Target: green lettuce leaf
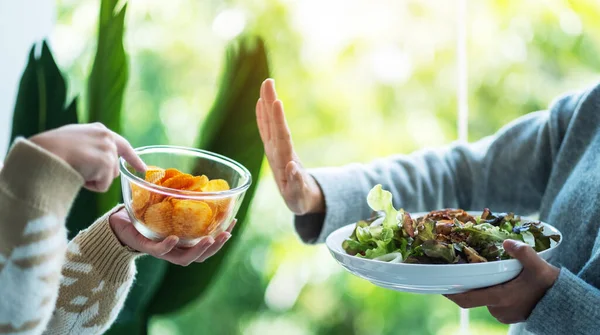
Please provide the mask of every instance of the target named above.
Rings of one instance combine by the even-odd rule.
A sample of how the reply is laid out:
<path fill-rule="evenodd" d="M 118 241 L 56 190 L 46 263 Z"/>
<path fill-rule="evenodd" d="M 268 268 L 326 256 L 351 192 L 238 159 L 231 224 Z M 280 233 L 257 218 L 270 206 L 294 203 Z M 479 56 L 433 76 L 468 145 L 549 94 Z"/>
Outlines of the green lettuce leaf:
<path fill-rule="evenodd" d="M 486 223 L 476 225 L 466 224 L 462 227 L 457 227 L 453 228 L 453 232 L 465 232 L 470 234 L 467 240 L 469 245 L 480 247 L 484 247 L 498 242 L 502 242 L 507 239 L 511 239 L 523 241 L 521 235 L 507 232 L 499 227 Z"/>
<path fill-rule="evenodd" d="M 428 219 L 417 225 L 417 233 L 415 239 L 414 245 L 419 245 L 429 240 L 435 240 L 436 235 L 435 231 L 435 227 L 436 223 L 432 220 Z"/>
<path fill-rule="evenodd" d="M 393 229 L 395 231 L 399 229 L 398 215 L 403 213 L 397 210 L 393 207 L 392 196 L 391 192 L 382 189 L 382 185 L 378 184 L 369 191 L 367 198 L 367 202 L 370 207 L 375 211 L 382 211 L 386 214 L 383 222 L 383 226 L 389 228 Z"/>
<path fill-rule="evenodd" d="M 535 249 L 536 245 L 536 240 L 534 236 L 531 232 L 527 231 L 525 231 L 521 233 L 521 238 L 522 236 L 523 241 L 533 248 Z"/>
<path fill-rule="evenodd" d="M 453 245 L 438 241 L 434 240 L 427 240 L 422 243 L 421 246 L 423 253 L 427 256 L 434 258 L 438 258 L 442 259 L 448 263 L 454 263 L 458 261 L 458 257 L 456 255 L 455 250 Z"/>

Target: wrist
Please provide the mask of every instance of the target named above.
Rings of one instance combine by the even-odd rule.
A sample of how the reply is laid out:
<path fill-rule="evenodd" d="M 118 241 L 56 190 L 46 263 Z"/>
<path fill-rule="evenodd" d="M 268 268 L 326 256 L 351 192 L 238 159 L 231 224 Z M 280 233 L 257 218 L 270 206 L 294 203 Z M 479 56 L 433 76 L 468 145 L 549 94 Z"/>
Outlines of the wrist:
<path fill-rule="evenodd" d="M 123 220 L 122 214 L 123 210 L 124 209 L 121 209 L 109 215 L 108 222 L 109 222 L 109 226 L 114 235 L 118 241 L 122 246 L 126 246 L 121 240 L 119 236 L 121 232 L 119 230 L 117 225 L 117 221 L 119 220 Z"/>
<path fill-rule="evenodd" d="M 542 277 L 546 279 L 545 284 L 546 290 L 551 288 L 554 284 L 558 278 L 560 274 L 560 269 L 554 265 L 548 264 L 549 266 L 546 274 Z"/>
<path fill-rule="evenodd" d="M 56 148 L 56 147 L 48 143 L 47 139 L 45 138 L 44 133 L 36 135 L 35 135 L 29 138 L 29 141 L 49 152 L 50 152 L 71 166 L 71 165 L 67 160 L 64 154 L 60 148 L 60 147 Z"/>
<path fill-rule="evenodd" d="M 320 186 L 313 177 L 309 175 L 310 177 L 311 190 L 310 194 L 311 200 L 309 210 L 306 214 L 325 213 L 326 209 L 324 196 Z"/>

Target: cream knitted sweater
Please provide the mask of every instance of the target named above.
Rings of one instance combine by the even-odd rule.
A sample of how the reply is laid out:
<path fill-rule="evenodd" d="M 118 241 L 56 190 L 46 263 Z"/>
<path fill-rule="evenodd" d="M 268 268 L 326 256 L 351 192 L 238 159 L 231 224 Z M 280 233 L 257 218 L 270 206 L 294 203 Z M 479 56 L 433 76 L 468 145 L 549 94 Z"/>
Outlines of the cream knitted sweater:
<path fill-rule="evenodd" d="M 0 334 L 100 334 L 107 330 L 116 317 L 123 304 L 133 280 L 135 272 L 134 259 L 141 254 L 133 252 L 122 246 L 113 233 L 108 222 L 109 216 L 121 207 L 116 207 L 70 241 L 66 237 L 65 218 L 83 182 L 79 174 L 59 158 L 26 140 L 18 139 L 8 155 L 0 175 Z"/>

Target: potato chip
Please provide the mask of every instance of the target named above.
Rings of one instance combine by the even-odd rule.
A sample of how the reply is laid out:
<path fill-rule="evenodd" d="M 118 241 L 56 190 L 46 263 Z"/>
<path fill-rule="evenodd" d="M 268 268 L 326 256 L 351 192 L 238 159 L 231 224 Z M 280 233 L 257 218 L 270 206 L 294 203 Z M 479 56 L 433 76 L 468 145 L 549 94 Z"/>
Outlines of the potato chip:
<path fill-rule="evenodd" d="M 216 192 L 229 190 L 229 185 L 226 180 L 220 179 L 215 179 L 209 181 L 202 189 L 202 191 L 207 192 Z M 213 212 L 217 213 L 222 212 L 226 212 L 230 204 L 231 199 L 225 198 L 226 199 L 211 200 L 207 201 Z"/>
<path fill-rule="evenodd" d="M 165 170 L 161 168 L 153 166 L 149 166 L 146 171 L 145 180 L 151 183 L 158 184 L 162 179 L 165 175 Z"/>
<path fill-rule="evenodd" d="M 209 181 L 209 180 L 205 175 L 201 175 L 203 176 L 193 177 L 194 183 L 193 182 L 192 186 L 188 187 L 187 190 L 194 191 L 202 191 L 202 189 Z"/>
<path fill-rule="evenodd" d="M 164 237 L 174 234 L 172 223 L 173 207 L 171 202 L 165 201 L 154 204 L 147 208 L 144 217 L 144 223 L 149 229 L 158 234 Z"/>
<path fill-rule="evenodd" d="M 224 223 L 223 221 L 227 220 L 233 209 L 231 198 L 226 200 L 208 201 L 207 202 L 213 211 L 213 219 L 210 224 L 206 232 L 208 234 L 212 233 L 217 227 Z"/>
<path fill-rule="evenodd" d="M 165 181 L 161 186 L 169 188 L 178 189 L 180 190 L 189 188 L 190 187 L 194 184 L 194 177 L 188 174 L 181 174 L 173 177 Z"/>
<path fill-rule="evenodd" d="M 210 200 L 206 200 L 206 203 L 210 206 L 214 213 L 219 212 L 226 212 L 230 206 L 231 200 L 230 198 L 223 198 L 225 199 Z"/>
<path fill-rule="evenodd" d="M 233 199 L 225 198 L 204 201 L 181 199 L 143 188 L 138 185 L 130 183 L 132 196 L 131 206 L 135 216 L 151 230 L 162 237 L 174 235 L 187 239 L 193 239 L 205 236 L 217 229 L 226 220 L 230 218 L 234 205 Z M 217 192 L 229 190 L 230 186 L 226 180 L 220 179 L 211 180 L 205 175 L 195 176 L 184 173 L 174 168 L 163 169 L 155 166 L 148 166 L 144 180 L 164 187 L 172 189 L 200 192 Z"/>
<path fill-rule="evenodd" d="M 229 185 L 226 180 L 220 179 L 215 179 L 208 181 L 208 182 L 202 189 L 203 192 L 214 192 L 225 191 L 230 189 Z"/>
<path fill-rule="evenodd" d="M 206 231 L 211 222 L 213 214 L 209 205 L 202 201 L 188 200 L 178 200 L 174 199 L 170 202 L 173 204 L 173 210 L 172 221 L 174 230 L 177 236 L 184 238 L 197 238 L 206 235 Z"/>
<path fill-rule="evenodd" d="M 156 192 L 152 192 L 150 197 L 149 204 L 150 205 L 151 205 L 164 201 L 167 196 L 163 194 Z"/>
<path fill-rule="evenodd" d="M 176 176 L 179 175 L 183 174 L 182 172 L 174 168 L 169 168 L 165 170 L 165 174 L 163 178 L 161 179 L 160 183 L 161 185 L 166 181 L 171 178 Z"/>
<path fill-rule="evenodd" d="M 139 186 L 134 183 L 130 183 L 131 188 L 132 202 L 132 208 L 134 211 L 136 217 L 142 220 L 144 212 L 149 204 L 150 199 L 151 195 L 150 191 Z"/>

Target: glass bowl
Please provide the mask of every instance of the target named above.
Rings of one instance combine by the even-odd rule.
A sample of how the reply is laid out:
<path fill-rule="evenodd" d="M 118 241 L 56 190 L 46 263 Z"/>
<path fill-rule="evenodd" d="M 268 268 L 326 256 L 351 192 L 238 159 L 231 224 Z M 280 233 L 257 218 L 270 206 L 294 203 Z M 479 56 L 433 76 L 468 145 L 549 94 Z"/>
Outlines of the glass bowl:
<path fill-rule="evenodd" d="M 228 228 L 240 207 L 246 191 L 252 182 L 251 174 L 244 166 L 229 158 L 208 151 L 192 148 L 160 145 L 137 148 L 135 151 L 151 170 L 160 169 L 175 169 L 193 176 L 206 176 L 207 180 L 225 180 L 230 189 L 216 191 L 191 187 L 175 188 L 174 183 L 166 182 L 170 174 L 160 174 L 158 180 L 153 182 L 147 180 L 148 174 L 138 172 L 121 158 L 120 165 L 122 192 L 124 203 L 135 228 L 144 236 L 152 240 L 159 241 L 173 234 L 179 238 L 178 247 L 191 247 L 198 243 L 202 237 L 209 236 L 215 237 Z M 182 178 L 187 182 L 189 178 Z"/>

